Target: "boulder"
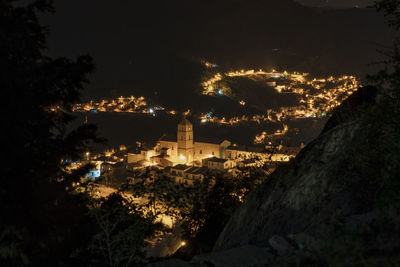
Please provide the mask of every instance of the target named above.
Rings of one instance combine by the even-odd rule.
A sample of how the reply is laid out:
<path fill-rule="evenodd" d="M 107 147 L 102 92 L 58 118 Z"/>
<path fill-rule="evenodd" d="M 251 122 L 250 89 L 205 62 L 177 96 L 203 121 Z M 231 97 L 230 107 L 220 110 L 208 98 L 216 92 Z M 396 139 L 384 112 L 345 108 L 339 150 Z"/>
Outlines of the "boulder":
<path fill-rule="evenodd" d="M 290 243 L 284 238 L 282 236 L 274 235 L 269 239 L 269 243 L 272 248 L 276 251 L 278 255 L 286 255 L 291 253 L 297 248 L 292 244 Z"/>

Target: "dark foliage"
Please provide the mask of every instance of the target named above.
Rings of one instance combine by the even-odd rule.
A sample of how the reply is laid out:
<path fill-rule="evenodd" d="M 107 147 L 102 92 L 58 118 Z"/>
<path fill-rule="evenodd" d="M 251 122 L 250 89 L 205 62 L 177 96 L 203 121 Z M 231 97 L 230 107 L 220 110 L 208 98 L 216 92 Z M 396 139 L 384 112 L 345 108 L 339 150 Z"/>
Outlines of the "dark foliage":
<path fill-rule="evenodd" d="M 105 198 L 101 198 L 93 201 L 91 207 L 90 213 L 94 219 L 98 230 L 93 236 L 89 249 L 92 255 L 91 266 L 130 266 L 145 262 L 145 254 L 143 249 L 146 244 L 145 239 L 152 237 L 155 231 L 163 229 L 162 223 L 154 223 L 156 217 L 149 213 L 146 214 L 144 210 L 130 199 L 124 198 L 119 193 L 115 193 Z"/>
<path fill-rule="evenodd" d="M 384 61 L 376 63 L 383 67 L 376 73 L 372 75 L 368 75 L 367 77 L 371 82 L 377 86 L 379 90 L 384 96 L 389 97 L 393 100 L 400 98 L 400 40 L 396 39 L 393 44 L 392 47 L 387 49 L 379 52 L 386 57 Z M 380 1 L 376 1 L 373 6 L 377 11 L 383 13 L 389 20 L 389 26 L 396 30 L 400 29 L 400 0 L 382 0 Z"/>
<path fill-rule="evenodd" d="M 175 256 L 178 257 L 188 259 L 192 256 L 201 253 L 211 251 L 214 244 L 220 233 L 235 209 L 239 206 L 246 195 L 265 179 L 267 174 L 261 170 L 253 168 L 244 168 L 243 170 L 237 171 L 236 175 L 231 175 L 212 171 L 208 173 L 202 181 L 199 180 L 190 185 L 186 185 L 182 183 L 176 183 L 175 180 L 168 176 L 155 170 L 150 170 L 135 178 L 133 182 L 125 187 L 136 197 L 147 197 L 147 207 L 152 209 L 155 214 L 167 214 L 175 218 L 177 223 L 183 230 L 183 239 L 187 241 L 185 246 L 180 249 Z"/>
<path fill-rule="evenodd" d="M 92 58 L 83 55 L 74 61 L 64 58 L 51 59 L 44 54 L 48 30 L 39 24 L 37 12 L 53 12 L 51 1 L 32 1 L 27 5 L 11 0 L 0 0 L 0 83 L 3 115 L 1 121 L 3 128 L 3 166 L 0 184 L 0 265 L 5 266 L 39 265 L 44 266 L 56 266 L 71 262 L 70 256 L 74 250 L 88 243 L 91 231 L 91 219 L 87 216 L 86 195 L 77 193 L 73 190 L 73 184 L 84 175 L 89 166 L 72 172 L 65 172 L 63 158 L 78 159 L 92 142 L 101 141 L 96 136 L 96 127 L 92 125 L 83 125 L 71 130 L 66 127 L 75 119 L 70 113 L 71 105 L 79 100 L 80 92 L 88 81 L 88 76 L 93 70 Z"/>
<path fill-rule="evenodd" d="M 391 27 L 393 27 L 398 30 L 400 27 L 400 1 L 398 0 L 383 0 L 379 1 L 375 1 L 372 7 L 376 9 L 377 11 L 382 13 L 390 19 L 389 22 Z"/>

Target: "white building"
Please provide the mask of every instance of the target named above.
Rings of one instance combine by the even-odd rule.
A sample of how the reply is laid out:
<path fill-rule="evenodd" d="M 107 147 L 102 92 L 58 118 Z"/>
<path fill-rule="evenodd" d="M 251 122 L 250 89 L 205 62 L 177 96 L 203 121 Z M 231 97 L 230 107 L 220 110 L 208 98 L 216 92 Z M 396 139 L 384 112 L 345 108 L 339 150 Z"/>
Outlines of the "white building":
<path fill-rule="evenodd" d="M 204 161 L 204 165 L 208 167 L 210 169 L 219 170 L 223 171 L 227 169 L 230 169 L 236 166 L 236 162 L 228 159 L 225 159 L 213 157 L 214 158 L 206 159 Z"/>
<path fill-rule="evenodd" d="M 232 144 L 226 140 L 219 141 L 203 140 L 194 141 L 193 124 L 186 119 L 184 119 L 178 124 L 177 137 L 164 136 L 159 140 L 154 150 L 155 150 L 156 154 L 162 154 L 167 155 L 174 164 L 189 164 L 197 162 L 200 164 L 203 159 L 212 157 L 225 158 L 225 149 Z"/>
<path fill-rule="evenodd" d="M 292 158 L 299 152 L 300 148 L 286 148 L 281 146 L 272 148 L 256 146 L 252 147 L 232 145 L 230 141 L 226 140 L 202 140 L 194 137 L 193 124 L 185 118 L 178 124 L 177 136 L 163 136 L 158 142 L 154 150 L 148 153 L 154 153 L 157 158 L 157 163 L 166 166 L 181 164 L 188 164 L 198 166 L 206 166 L 211 169 L 218 169 L 223 170 L 235 167 L 237 163 L 249 159 L 256 159 L 260 162 L 283 162 L 288 161 Z M 204 159 L 214 159 L 210 161 Z M 161 158 L 165 159 L 163 163 Z"/>

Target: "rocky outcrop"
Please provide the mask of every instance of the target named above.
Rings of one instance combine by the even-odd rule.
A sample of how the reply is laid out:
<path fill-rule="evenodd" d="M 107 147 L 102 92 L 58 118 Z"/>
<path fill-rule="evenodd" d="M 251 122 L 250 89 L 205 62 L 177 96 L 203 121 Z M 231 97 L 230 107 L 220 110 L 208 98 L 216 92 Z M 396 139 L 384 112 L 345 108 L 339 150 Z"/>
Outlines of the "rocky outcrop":
<path fill-rule="evenodd" d="M 344 187 L 337 171 L 349 164 L 348 159 L 344 158 L 347 148 L 351 147 L 352 140 L 357 137 L 362 130 L 358 121 L 354 121 L 335 128 L 321 136 L 307 147 L 289 166 L 277 170 L 257 191 L 250 195 L 241 207 L 233 216 L 221 234 L 215 246 L 216 251 L 246 244 L 267 245 L 270 238 L 274 235 L 281 235 L 285 236 L 298 233 L 306 233 L 318 239 L 326 239 L 327 235 L 335 226 L 335 220 L 353 214 L 362 213 L 361 207 L 365 203 L 358 203 L 354 201 L 351 192 Z"/>
<path fill-rule="evenodd" d="M 325 125 L 321 133 L 322 134 L 335 127 L 340 124 L 359 118 L 363 116 L 363 112 L 370 107 L 376 104 L 378 96 L 378 91 L 376 87 L 370 86 L 366 86 L 359 89 L 353 94 L 351 95 L 338 106 L 331 115 L 331 116 Z"/>
<path fill-rule="evenodd" d="M 301 258 L 308 258 L 316 261 L 325 260 L 341 265 L 341 259 L 334 258 L 333 253 L 342 253 L 344 257 L 349 256 L 355 265 L 359 261 L 372 262 L 385 259 L 394 251 L 400 247 L 400 241 L 390 237 L 390 233 L 400 234 L 399 227 L 394 226 L 399 220 L 399 198 L 390 195 L 393 190 L 400 191 L 400 116 L 398 105 L 382 104 L 364 105 L 373 102 L 370 97 L 365 98 L 353 97 L 363 105 L 352 106 L 352 102 L 348 101 L 345 107 L 338 110 L 328 126 L 320 136 L 306 147 L 289 165 L 278 169 L 258 189 L 251 193 L 240 208 L 235 212 L 216 242 L 214 251 L 226 250 L 250 244 L 261 247 L 274 247 L 275 255 L 302 254 Z M 363 256 L 351 255 L 351 248 L 344 253 L 346 246 L 359 246 Z M 383 244 L 387 250 L 379 252 L 377 257 L 367 254 L 369 250 L 377 249 L 374 253 L 380 250 L 377 240 Z M 358 112 L 351 113 L 351 107 Z M 364 240 L 364 236 L 368 236 L 368 241 Z"/>

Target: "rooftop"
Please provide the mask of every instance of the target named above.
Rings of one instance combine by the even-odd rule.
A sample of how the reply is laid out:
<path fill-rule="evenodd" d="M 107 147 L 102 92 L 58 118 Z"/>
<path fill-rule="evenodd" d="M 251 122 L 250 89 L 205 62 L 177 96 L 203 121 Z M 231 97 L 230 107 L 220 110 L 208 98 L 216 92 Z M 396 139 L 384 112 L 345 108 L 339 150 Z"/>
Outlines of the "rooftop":
<path fill-rule="evenodd" d="M 208 170 L 208 168 L 204 166 L 202 167 L 197 167 L 197 169 L 191 174 L 205 174 Z"/>
<path fill-rule="evenodd" d="M 196 139 L 195 137 L 195 142 L 200 143 L 219 144 L 217 145 L 220 145 L 224 140 L 225 142 L 225 139 L 221 139 L 213 137 L 197 137 Z"/>
<path fill-rule="evenodd" d="M 177 142 L 177 136 L 176 134 L 172 135 L 174 134 L 164 134 L 160 139 L 159 141 L 173 142 Z"/>
<path fill-rule="evenodd" d="M 225 159 L 213 157 L 213 158 L 208 159 L 209 162 L 213 162 L 224 163 L 229 160 L 227 159 Z"/>
<path fill-rule="evenodd" d="M 230 145 L 227 149 L 239 151 L 243 151 L 257 153 L 262 153 L 266 152 L 266 151 L 265 147 L 257 146 L 253 146 L 249 147 L 244 145 L 237 146 Z"/>
<path fill-rule="evenodd" d="M 195 135 L 194 140 L 194 142 L 197 143 L 202 143 L 215 144 L 219 145 L 224 141 L 227 139 L 222 139 L 210 137 L 196 137 Z M 172 142 L 177 142 L 177 135 L 175 134 L 164 134 L 159 140 L 159 141 Z"/>
<path fill-rule="evenodd" d="M 185 165 L 181 164 L 180 164 L 173 166 L 172 169 L 179 170 L 186 170 L 192 167 L 190 166 Z"/>
<path fill-rule="evenodd" d="M 205 174 L 207 172 L 208 168 L 204 166 L 202 167 L 192 167 L 186 171 L 185 172 L 185 173 L 197 175 L 195 174 Z"/>

